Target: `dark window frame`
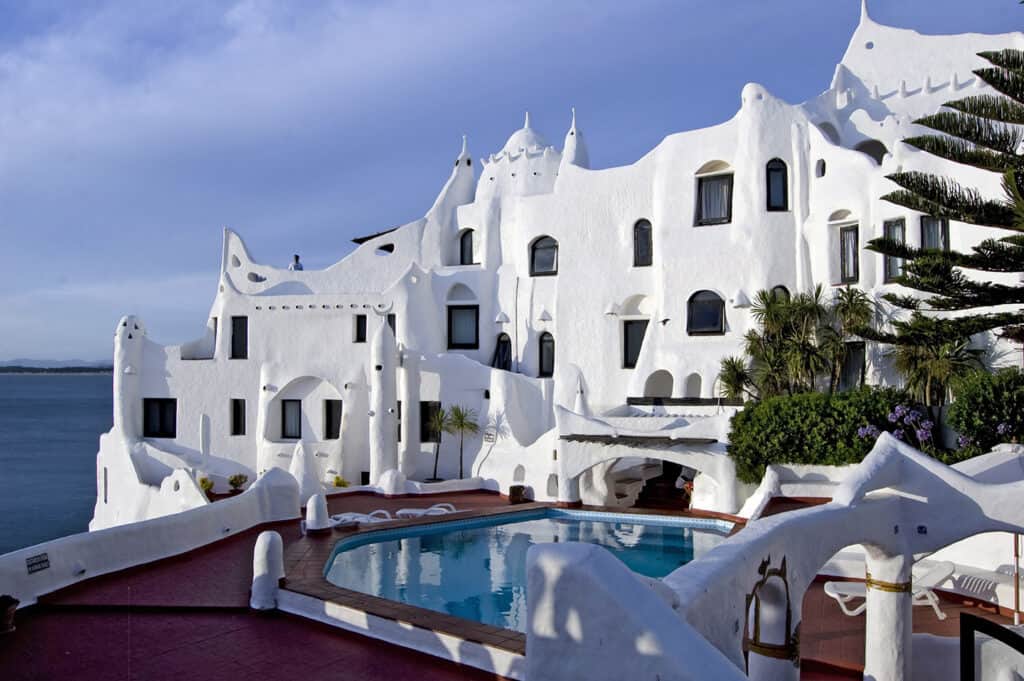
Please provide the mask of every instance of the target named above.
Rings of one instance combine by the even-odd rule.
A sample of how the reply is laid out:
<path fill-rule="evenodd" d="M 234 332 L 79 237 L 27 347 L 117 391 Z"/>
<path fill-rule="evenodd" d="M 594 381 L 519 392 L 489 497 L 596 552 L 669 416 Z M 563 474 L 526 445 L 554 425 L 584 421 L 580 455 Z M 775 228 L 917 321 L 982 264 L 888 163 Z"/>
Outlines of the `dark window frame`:
<path fill-rule="evenodd" d="M 636 368 L 638 359 L 646 336 L 646 332 L 649 326 L 649 319 L 624 319 L 622 323 L 623 340 L 622 345 L 622 367 L 625 369 L 632 369 Z M 638 326 L 643 325 L 643 331 L 640 337 L 639 345 L 633 353 L 629 342 L 630 336 L 628 329 L 632 326 Z"/>
<path fill-rule="evenodd" d="M 698 176 L 697 181 L 696 200 L 694 225 L 699 226 L 729 224 L 732 220 L 733 210 L 734 186 L 734 172 L 724 172 Z M 702 213 L 702 200 L 703 188 L 706 182 L 712 180 L 722 179 L 722 178 L 728 178 L 729 196 L 726 215 L 724 218 L 705 218 Z"/>
<path fill-rule="evenodd" d="M 538 378 L 550 378 L 554 376 L 555 353 L 555 342 L 552 334 L 546 331 L 538 337 Z M 545 362 L 545 358 L 546 350 L 550 356 L 550 362 Z M 547 368 L 546 364 L 551 364 Z"/>
<path fill-rule="evenodd" d="M 950 244 L 949 223 L 948 218 L 940 218 L 924 215 L 920 219 L 920 226 L 921 246 L 922 250 L 927 250 L 946 252 L 950 252 Z M 933 219 L 939 226 L 939 235 L 942 241 L 943 246 L 939 249 L 930 248 L 926 249 L 925 244 L 926 222 Z"/>
<path fill-rule="evenodd" d="M 355 343 L 363 343 L 367 342 L 367 314 L 354 314 L 353 341 Z"/>
<path fill-rule="evenodd" d="M 859 264 L 859 224 L 855 224 L 840 227 L 840 237 L 839 241 L 840 259 L 840 283 L 846 284 L 859 282 L 860 275 Z M 846 250 L 844 247 L 844 240 L 845 234 L 853 233 L 855 246 L 854 250 L 852 268 L 852 275 L 847 274 L 847 265 Z"/>
<path fill-rule="evenodd" d="M 480 335 L 479 328 L 479 305 L 467 305 L 447 305 L 447 346 L 449 350 L 474 350 L 479 349 L 479 339 Z M 472 311 L 474 318 L 474 336 L 473 340 L 469 342 L 459 343 L 455 342 L 453 335 L 454 328 L 453 321 L 454 317 L 453 313 L 459 311 Z"/>
<path fill-rule="evenodd" d="M 231 316 L 230 359 L 234 360 L 239 359 L 248 359 L 248 316 Z"/>
<path fill-rule="evenodd" d="M 781 284 L 773 287 L 770 291 L 773 298 L 774 299 L 782 302 L 791 300 L 791 293 L 787 287 Z"/>
<path fill-rule="evenodd" d="M 839 385 L 836 387 L 841 391 L 855 390 L 863 386 L 866 378 L 867 358 L 867 350 L 865 341 L 846 341 L 844 355 L 839 377 Z M 851 349 L 855 348 L 860 352 L 861 360 L 859 368 L 859 375 L 855 385 L 848 385 L 844 382 L 847 372 L 847 363 L 852 356 Z"/>
<path fill-rule="evenodd" d="M 474 260 L 473 237 L 474 233 L 474 229 L 466 229 L 459 235 L 459 264 L 464 266 L 477 264 Z M 468 260 L 467 257 L 467 240 L 468 242 Z"/>
<path fill-rule="evenodd" d="M 648 219 L 640 219 L 633 225 L 633 267 L 650 267 L 653 263 L 653 225 Z M 646 262 L 642 261 L 641 256 L 641 236 L 642 232 L 646 232 Z"/>
<path fill-rule="evenodd" d="M 324 408 L 323 413 L 323 437 L 324 441 L 340 439 L 343 414 L 343 401 L 339 399 L 323 399 Z M 332 408 L 337 404 L 337 411 L 336 420 L 333 416 Z"/>
<path fill-rule="evenodd" d="M 176 439 L 177 414 L 177 398 L 143 398 L 143 437 L 150 438 Z M 155 424 L 149 417 L 154 414 L 155 409 Z"/>
<path fill-rule="evenodd" d="M 297 440 L 302 438 L 302 406 L 301 408 L 302 400 L 298 399 L 281 399 L 281 439 Z M 287 410 L 289 404 L 298 404 L 299 416 L 297 421 L 298 425 L 298 431 L 295 435 L 287 433 Z"/>
<path fill-rule="evenodd" d="M 236 398 L 232 398 L 230 402 L 231 408 L 230 436 L 242 436 L 246 435 L 246 408 L 245 399 Z"/>
<path fill-rule="evenodd" d="M 722 335 L 726 334 L 725 300 L 715 292 L 710 290 L 700 290 L 691 295 L 687 303 L 687 334 L 691 336 L 707 336 Z M 699 301 L 696 299 L 703 294 L 709 294 L 715 298 L 716 305 L 718 306 L 718 325 L 714 328 L 694 328 L 694 307 L 695 303 L 709 303 L 713 302 L 709 298 Z"/>
<path fill-rule="evenodd" d="M 554 276 L 558 275 L 559 261 L 559 242 L 555 238 L 548 235 L 543 235 L 533 240 L 530 245 L 529 256 L 529 272 L 531 277 Z M 536 269 L 536 253 L 540 244 L 546 240 L 552 242 L 554 250 L 554 261 L 552 270 L 540 270 Z"/>
<path fill-rule="evenodd" d="M 432 429 L 430 423 L 433 412 L 441 408 L 441 401 L 420 400 L 420 443 L 440 443 L 442 432 Z"/>
<path fill-rule="evenodd" d="M 905 263 L 905 259 L 887 255 L 883 255 L 883 283 L 892 283 L 902 276 Z M 899 242 L 905 244 L 906 242 L 906 222 L 904 218 L 897 218 L 895 219 L 887 220 L 883 222 L 883 237 L 892 240 L 896 240 L 889 234 L 898 227 L 900 233 Z"/>
<path fill-rule="evenodd" d="M 789 212 L 788 167 L 782 159 L 778 158 L 773 158 L 766 165 L 766 210 L 769 212 Z M 772 177 L 773 173 L 781 173 L 782 179 L 782 190 L 781 203 L 773 203 L 772 184 Z"/>

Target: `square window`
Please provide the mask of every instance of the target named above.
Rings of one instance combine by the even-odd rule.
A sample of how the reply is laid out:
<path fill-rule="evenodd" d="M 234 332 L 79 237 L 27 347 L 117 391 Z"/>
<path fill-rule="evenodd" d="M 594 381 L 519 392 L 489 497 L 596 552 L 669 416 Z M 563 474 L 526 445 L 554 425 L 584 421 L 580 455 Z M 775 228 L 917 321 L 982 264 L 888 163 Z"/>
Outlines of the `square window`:
<path fill-rule="evenodd" d="M 700 225 L 708 225 L 731 223 L 732 206 L 733 174 L 729 174 L 702 177 L 698 178 L 696 217 L 695 224 Z"/>
<path fill-rule="evenodd" d="M 441 403 L 438 401 L 420 401 L 420 441 L 424 443 L 436 443 L 440 442 L 441 436 L 441 431 L 432 426 L 437 425 L 432 423 L 441 409 Z"/>
<path fill-rule="evenodd" d="M 936 218 L 928 216 L 921 216 L 921 248 L 927 250 L 935 250 L 950 251 L 949 236 L 949 229 L 948 220 L 943 218 Z"/>
<path fill-rule="evenodd" d="M 475 305 L 449 305 L 447 309 L 448 313 L 447 329 L 449 349 L 479 349 L 479 307 Z"/>
<path fill-rule="evenodd" d="M 176 438 L 176 399 L 170 398 L 143 398 L 143 436 L 151 438 Z"/>

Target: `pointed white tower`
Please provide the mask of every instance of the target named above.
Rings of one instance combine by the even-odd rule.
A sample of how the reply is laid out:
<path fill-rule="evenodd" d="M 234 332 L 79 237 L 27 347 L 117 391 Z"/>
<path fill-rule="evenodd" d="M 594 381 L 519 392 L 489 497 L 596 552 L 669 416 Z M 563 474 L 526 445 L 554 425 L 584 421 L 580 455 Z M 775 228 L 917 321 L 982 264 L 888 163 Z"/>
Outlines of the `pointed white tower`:
<path fill-rule="evenodd" d="M 575 108 L 572 108 L 572 116 L 570 128 L 566 135 L 563 148 L 561 164 L 570 164 L 589 169 L 589 156 L 587 148 L 582 135 L 576 125 L 576 119 Z"/>

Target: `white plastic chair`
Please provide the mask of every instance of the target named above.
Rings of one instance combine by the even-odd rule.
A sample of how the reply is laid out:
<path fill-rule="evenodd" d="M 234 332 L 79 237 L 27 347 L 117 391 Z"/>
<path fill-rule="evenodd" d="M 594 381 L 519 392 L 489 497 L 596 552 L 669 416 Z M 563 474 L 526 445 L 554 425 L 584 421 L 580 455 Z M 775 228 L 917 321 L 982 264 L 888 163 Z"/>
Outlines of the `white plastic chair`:
<path fill-rule="evenodd" d="M 946 616 L 939 607 L 939 600 L 933 589 L 939 586 L 953 575 L 955 568 L 953 563 L 946 561 L 937 564 L 921 577 L 913 580 L 912 589 L 912 605 L 927 605 L 931 607 L 939 620 L 944 620 Z M 824 589 L 826 595 L 836 600 L 843 613 L 848 616 L 858 616 L 865 611 L 867 604 L 866 598 L 867 590 L 866 584 L 862 582 L 825 582 Z M 857 605 L 851 607 L 852 601 L 863 600 Z"/>
<path fill-rule="evenodd" d="M 396 512 L 396 517 L 405 519 L 416 518 L 427 516 L 443 515 L 456 512 L 455 507 L 449 503 L 438 503 L 426 508 L 407 508 L 401 509 Z"/>
<path fill-rule="evenodd" d="M 388 511 L 383 509 L 379 509 L 366 514 L 362 513 L 350 512 L 333 515 L 330 517 L 332 526 L 359 524 L 366 524 L 380 522 L 389 521 L 394 519 Z"/>

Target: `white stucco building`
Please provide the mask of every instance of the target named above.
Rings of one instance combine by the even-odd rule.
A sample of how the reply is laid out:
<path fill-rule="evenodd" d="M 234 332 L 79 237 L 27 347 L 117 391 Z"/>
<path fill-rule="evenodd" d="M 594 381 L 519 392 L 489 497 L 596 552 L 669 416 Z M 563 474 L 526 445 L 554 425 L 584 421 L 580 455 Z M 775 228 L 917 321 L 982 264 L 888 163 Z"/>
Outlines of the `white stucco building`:
<path fill-rule="evenodd" d="M 219 283 L 203 338 L 169 347 L 149 338 L 142 320 L 127 315 L 115 330 L 115 427 L 102 438 L 97 463 L 98 496 L 92 529 L 173 513 L 206 503 L 194 481 L 207 475 L 221 492 L 235 472 L 254 480 L 272 468 L 287 468 L 302 479 L 302 500 L 320 483 L 330 487 L 335 476 L 394 492 L 417 491 L 432 473 L 435 435 L 424 421 L 437 406 L 460 405 L 477 411 L 482 434 L 465 439 L 465 471 L 479 485 L 504 491 L 522 483 L 533 498 L 614 503 L 632 501 L 651 461 L 671 460 L 699 471 L 695 504 L 734 513 L 746 496 L 724 454 L 730 408 L 717 403 L 719 362 L 740 352 L 743 335 L 754 323 L 748 307 L 755 291 L 780 287 L 792 292 L 851 283 L 876 298 L 893 287 L 886 279 L 900 266 L 862 248 L 884 234 L 921 244 L 964 250 L 987 235 L 983 228 L 946 224 L 878 199 L 895 187 L 884 176 L 902 169 L 951 175 L 993 197 L 1002 195 L 997 175 L 940 161 L 899 142 L 916 131 L 912 121 L 947 102 L 988 88 L 971 71 L 983 65 L 977 51 L 1024 47 L 1024 34 L 932 36 L 876 24 L 865 11 L 827 90 L 803 104 L 787 104 L 754 82 L 743 88 L 736 116 L 714 127 L 672 134 L 630 166 L 590 169 L 583 114 L 573 115 L 560 146 L 551 144 L 530 119 L 496 152 L 474 159 L 465 141 L 437 198 L 421 219 L 357 240 L 357 250 L 326 270 L 298 270 L 254 262 L 238 232 L 225 229 Z M 892 380 L 879 350 L 851 351 L 850 376 L 865 370 L 869 383 Z M 440 476 L 453 479 L 459 470 L 458 437 L 444 436 L 440 456 Z"/>

